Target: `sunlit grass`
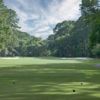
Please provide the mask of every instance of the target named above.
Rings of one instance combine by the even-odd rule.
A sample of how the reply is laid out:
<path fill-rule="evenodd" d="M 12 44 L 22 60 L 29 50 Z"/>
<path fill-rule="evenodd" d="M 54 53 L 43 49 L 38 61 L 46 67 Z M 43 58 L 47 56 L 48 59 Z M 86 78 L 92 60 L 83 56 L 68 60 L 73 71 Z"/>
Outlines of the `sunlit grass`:
<path fill-rule="evenodd" d="M 56 58 L 21 58 L 17 59 L 0 59 L 0 100 L 46 100 L 100 100 L 100 68 L 95 66 L 97 65 L 95 64 L 99 64 L 100 60 L 98 59 L 78 59 L 70 58 L 66 59 Z M 75 92 L 72 91 L 75 90 Z"/>
<path fill-rule="evenodd" d="M 63 63 L 61 64 L 66 63 L 70 63 L 68 64 L 73 63 L 82 63 L 82 61 L 80 60 L 74 59 L 70 59 L 64 60 L 60 58 L 56 59 L 58 58 L 49 58 L 51 59 L 47 58 L 48 59 L 44 58 L 16 58 L 18 59 L 14 58 L 7 58 L 3 57 L 3 59 L 1 56 L 0 61 L 0 67 L 14 67 L 16 65 L 33 65 L 31 64 L 39 65 L 48 64 L 52 64 Z"/>

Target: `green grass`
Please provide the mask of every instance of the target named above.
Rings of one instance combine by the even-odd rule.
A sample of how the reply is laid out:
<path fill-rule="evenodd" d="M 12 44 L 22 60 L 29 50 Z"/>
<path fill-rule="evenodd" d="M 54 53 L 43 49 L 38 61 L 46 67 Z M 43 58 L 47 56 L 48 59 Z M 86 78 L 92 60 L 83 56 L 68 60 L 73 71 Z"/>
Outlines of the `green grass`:
<path fill-rule="evenodd" d="M 96 59 L 86 59 L 88 60 L 76 59 L 72 58 L 72 59 L 50 58 L 21 58 L 19 59 L 0 59 L 0 100 L 100 100 L 100 67 L 98 67 L 95 65 L 100 63 L 100 60 Z M 72 91 L 75 90 L 75 92 Z"/>

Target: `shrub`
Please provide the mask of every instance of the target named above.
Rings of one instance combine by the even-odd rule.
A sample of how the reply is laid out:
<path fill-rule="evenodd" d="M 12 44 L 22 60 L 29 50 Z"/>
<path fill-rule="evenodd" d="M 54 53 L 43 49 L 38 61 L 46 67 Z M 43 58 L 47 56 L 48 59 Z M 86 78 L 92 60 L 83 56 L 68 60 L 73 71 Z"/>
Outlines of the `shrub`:
<path fill-rule="evenodd" d="M 100 44 L 96 44 L 93 48 L 92 50 L 92 54 L 96 57 L 100 58 Z"/>

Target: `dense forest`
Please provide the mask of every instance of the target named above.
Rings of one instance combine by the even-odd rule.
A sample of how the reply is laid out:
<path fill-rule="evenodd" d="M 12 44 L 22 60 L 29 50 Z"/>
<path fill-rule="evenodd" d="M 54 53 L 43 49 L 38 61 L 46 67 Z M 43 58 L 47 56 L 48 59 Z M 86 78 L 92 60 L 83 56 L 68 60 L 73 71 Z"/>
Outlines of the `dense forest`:
<path fill-rule="evenodd" d="M 43 40 L 40 38 L 39 38 L 32 36 L 25 32 L 21 32 L 20 29 L 20 27 L 18 25 L 18 18 L 15 11 L 11 9 L 9 9 L 4 5 L 3 0 L 0 0 L 0 56 L 43 56 L 47 56 L 66 57 L 100 57 L 100 9 L 99 0 L 82 0 L 82 4 L 80 6 L 81 13 L 81 17 L 76 21 L 64 21 L 60 23 L 57 24 L 53 30 L 54 32 L 54 34 L 49 36 L 47 39 Z"/>

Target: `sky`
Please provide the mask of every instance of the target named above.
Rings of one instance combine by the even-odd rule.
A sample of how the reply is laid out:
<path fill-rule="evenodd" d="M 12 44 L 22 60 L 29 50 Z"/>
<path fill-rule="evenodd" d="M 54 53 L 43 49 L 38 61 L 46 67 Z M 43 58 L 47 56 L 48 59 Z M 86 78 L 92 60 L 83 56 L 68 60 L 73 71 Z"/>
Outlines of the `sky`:
<path fill-rule="evenodd" d="M 61 22 L 65 20 L 76 20 L 80 17 L 81 13 L 80 12 L 80 8 L 81 0 L 4 0 L 5 5 L 9 8 L 15 10 L 17 14 L 19 19 L 19 23 L 18 23 L 21 28 L 20 30 L 24 32 L 28 32 L 28 33 L 37 37 L 40 37 L 45 39 L 46 38 L 50 35 L 53 34 L 53 29 L 57 23 Z"/>

